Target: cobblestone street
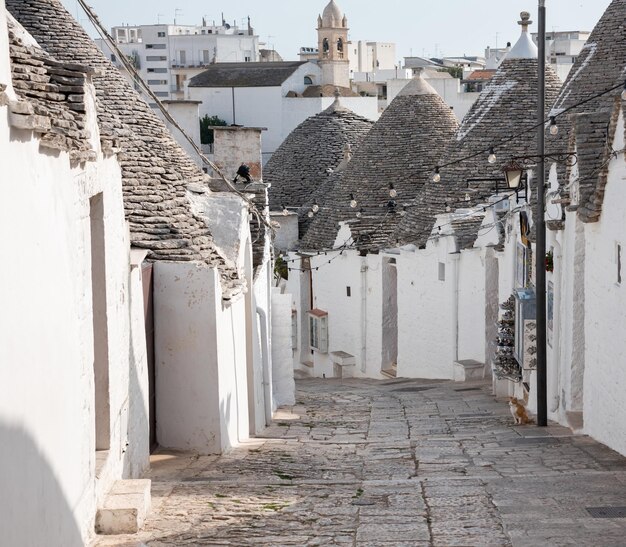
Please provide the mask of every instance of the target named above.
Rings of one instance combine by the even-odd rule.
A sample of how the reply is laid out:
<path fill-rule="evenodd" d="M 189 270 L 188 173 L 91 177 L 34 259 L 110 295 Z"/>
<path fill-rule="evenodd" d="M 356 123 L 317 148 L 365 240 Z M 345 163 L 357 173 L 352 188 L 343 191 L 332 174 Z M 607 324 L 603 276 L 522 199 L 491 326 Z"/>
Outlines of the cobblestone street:
<path fill-rule="evenodd" d="M 199 457 L 162 453 L 154 458 L 151 476 L 153 483 L 153 511 L 139 536 L 100 539 L 98 545 L 235 545 L 310 546 L 317 545 L 394 546 L 540 546 L 555 545 L 622 546 L 626 544 L 626 518 L 592 518 L 586 507 L 626 507 L 626 459 L 584 436 L 575 436 L 564 427 L 514 426 L 506 401 L 493 399 L 487 383 L 465 384 L 411 380 L 369 381 L 365 380 L 300 380 L 295 408 L 280 412 L 274 425 L 260 438 L 222 457 Z"/>

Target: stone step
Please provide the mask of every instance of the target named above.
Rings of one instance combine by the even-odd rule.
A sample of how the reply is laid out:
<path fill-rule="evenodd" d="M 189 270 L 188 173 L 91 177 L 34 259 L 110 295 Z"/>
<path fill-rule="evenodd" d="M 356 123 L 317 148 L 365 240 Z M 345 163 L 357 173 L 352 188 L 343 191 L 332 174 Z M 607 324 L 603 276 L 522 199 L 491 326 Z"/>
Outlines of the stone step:
<path fill-rule="evenodd" d="M 115 482 L 103 502 L 102 506 L 96 512 L 96 533 L 105 535 L 130 534 L 137 533 L 143 526 L 145 519 L 151 508 L 151 481 L 147 479 L 140 479 L 136 480 L 120 480 Z"/>
<path fill-rule="evenodd" d="M 454 362 L 453 379 L 457 382 L 465 382 L 469 381 L 482 380 L 485 375 L 485 364 L 475 360 L 469 359 L 467 360 L 459 360 Z"/>

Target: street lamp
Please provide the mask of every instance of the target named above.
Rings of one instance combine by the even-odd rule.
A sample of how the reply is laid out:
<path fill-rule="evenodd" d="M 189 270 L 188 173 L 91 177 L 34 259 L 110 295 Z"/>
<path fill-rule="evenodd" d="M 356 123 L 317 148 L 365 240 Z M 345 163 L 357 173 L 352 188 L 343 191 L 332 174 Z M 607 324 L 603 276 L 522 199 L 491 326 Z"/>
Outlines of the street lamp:
<path fill-rule="evenodd" d="M 514 163 L 504 168 L 504 173 L 508 188 L 512 190 L 518 190 L 521 184 L 524 171 L 522 167 L 516 163 Z"/>

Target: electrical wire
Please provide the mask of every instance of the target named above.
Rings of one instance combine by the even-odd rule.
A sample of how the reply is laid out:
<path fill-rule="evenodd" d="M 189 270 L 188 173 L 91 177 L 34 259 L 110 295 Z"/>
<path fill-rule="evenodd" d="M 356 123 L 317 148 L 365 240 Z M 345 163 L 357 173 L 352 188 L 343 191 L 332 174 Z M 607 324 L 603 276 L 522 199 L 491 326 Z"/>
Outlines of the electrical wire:
<path fill-rule="evenodd" d="M 175 127 L 191 145 L 202 161 L 212 169 L 223 181 L 228 186 L 229 190 L 237 195 L 247 203 L 251 211 L 256 217 L 259 223 L 263 224 L 269 229 L 272 234 L 276 234 L 274 228 L 261 211 L 259 211 L 255 203 L 247 196 L 241 192 L 228 180 L 219 167 L 206 157 L 200 148 L 188 134 L 171 115 L 160 100 L 155 94 L 123 53 L 118 47 L 116 42 L 104 27 L 91 7 L 86 4 L 85 0 L 77 0 L 77 1 L 101 37 L 117 55 L 124 67 L 150 98 L 154 100 L 157 106 L 167 121 Z"/>

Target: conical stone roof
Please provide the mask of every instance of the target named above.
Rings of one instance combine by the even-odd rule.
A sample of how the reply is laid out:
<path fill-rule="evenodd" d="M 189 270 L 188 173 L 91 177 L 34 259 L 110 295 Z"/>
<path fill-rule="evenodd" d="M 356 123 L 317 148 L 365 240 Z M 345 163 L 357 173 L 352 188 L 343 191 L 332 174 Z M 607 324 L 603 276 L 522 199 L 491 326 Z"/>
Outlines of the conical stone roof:
<path fill-rule="evenodd" d="M 410 208 L 398 227 L 396 238 L 402 243 L 411 243 L 424 247 L 433 229 L 436 214 L 443 214 L 448 206 L 452 209 L 468 207 L 485 202 L 486 198 L 495 193 L 495 181 L 469 182 L 472 192 L 467 193 L 468 179 L 490 179 L 503 177 L 503 168 L 515 157 L 536 153 L 536 130 L 530 131 L 500 146 L 495 146 L 496 162 L 492 164 L 488 163 L 488 151 L 464 162 L 440 169 L 441 181 L 437 183 L 432 181 L 433 168 L 479 152 L 536 125 L 538 74 L 538 58 L 530 56 L 519 58 L 506 58 L 465 117 L 455 139 L 437 161 L 431 164 L 429 178 L 418 198 L 415 207 Z M 550 105 L 555 100 L 561 85 L 557 75 L 551 67 L 546 68 L 546 105 Z M 464 234 L 468 239 L 473 234 Z M 523 33 L 521 40 L 527 40 Z"/>
<path fill-rule="evenodd" d="M 405 205 L 412 202 L 426 182 L 430 172 L 430 167 L 439 161 L 446 147 L 454 137 L 458 124 L 450 108 L 429 84 L 420 77 L 410 81 L 384 112 L 358 148 L 343 174 L 339 177 L 302 241 L 301 249 L 319 249 L 332 247 L 338 232 L 340 221 L 349 221 L 353 236 L 359 240 L 359 247 L 363 250 L 375 250 L 389 245 L 390 237 L 401 218 L 400 213 Z M 356 209 L 349 206 L 352 194 L 358 203 Z M 395 198 L 390 196 L 390 184 L 397 194 Z M 359 219 L 356 214 L 362 207 L 363 211 Z M 390 210 L 390 201 L 396 202 Z"/>
<path fill-rule="evenodd" d="M 555 150 L 566 150 L 575 143 L 578 156 L 578 177 L 579 181 L 578 214 L 583 222 L 594 222 L 600 218 L 608 172 L 607 160 L 611 152 L 610 144 L 613 138 L 619 113 L 625 107 L 620 98 L 626 76 L 626 0 L 613 0 L 597 24 L 580 54 L 561 90 L 550 113 L 555 116 L 560 131 L 556 137 L 549 135 L 545 138 Z M 591 97 L 615 86 L 619 89 L 570 110 L 562 116 L 558 114 Z M 563 168 L 559 170 L 561 186 L 567 182 Z"/>
<path fill-rule="evenodd" d="M 341 10 L 334 0 L 331 0 L 327 5 L 323 11 L 321 18 L 323 27 L 328 28 L 341 27 L 342 22 L 343 18 L 343 14 Z"/>
<path fill-rule="evenodd" d="M 269 191 L 270 206 L 271 210 L 280 210 L 282 206 L 298 208 L 302 206 L 337 167 L 343 161 L 345 145 L 350 145 L 354 151 L 373 126 L 373 122 L 342 106 L 338 98 L 330 107 L 318 114 L 307 119 L 293 130 L 270 159 L 264 169 L 264 182 L 272 184 Z"/>
<path fill-rule="evenodd" d="M 149 259 L 168 261 L 201 261 L 217 267 L 220 272 L 225 297 L 241 291 L 241 283 L 234 268 L 228 265 L 214 244 L 212 236 L 205 222 L 194 214 L 187 192 L 188 183 L 208 184 L 208 178 L 175 140 L 162 122 L 122 75 L 110 62 L 83 29 L 57 0 L 6 0 L 7 9 L 41 47 L 60 62 L 87 66 L 99 71 L 93 78 L 100 136 L 104 153 L 111 154 L 118 150 L 117 157 L 122 170 L 123 195 L 126 218 L 129 224 L 132 246 L 147 249 Z"/>

